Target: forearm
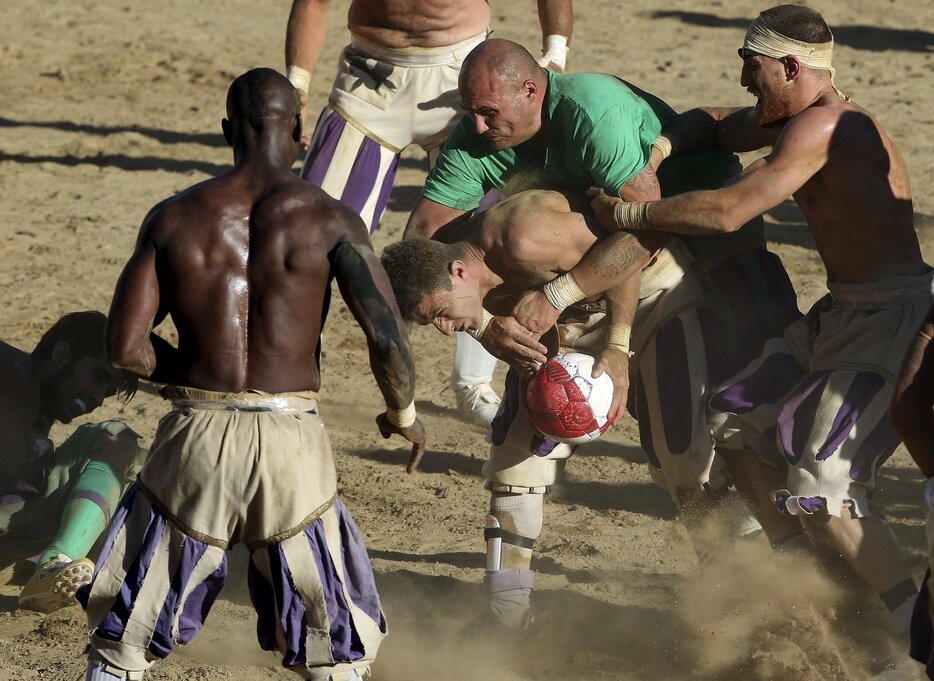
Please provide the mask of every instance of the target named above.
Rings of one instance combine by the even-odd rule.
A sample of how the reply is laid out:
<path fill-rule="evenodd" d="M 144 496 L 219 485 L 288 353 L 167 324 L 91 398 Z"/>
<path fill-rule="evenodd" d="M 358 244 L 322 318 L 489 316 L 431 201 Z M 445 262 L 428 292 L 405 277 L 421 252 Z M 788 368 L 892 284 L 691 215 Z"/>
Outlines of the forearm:
<path fill-rule="evenodd" d="M 322 0 L 294 0 L 287 26 L 285 49 L 286 67 L 295 66 L 305 70 L 310 76 L 318 60 L 325 40 L 326 30 L 326 18 L 329 2 Z"/>
<path fill-rule="evenodd" d="M 637 232 L 654 231 L 693 235 L 712 235 L 736 231 L 755 215 L 748 211 L 734 210 L 721 189 L 690 192 L 659 201 L 639 202 L 626 202 L 620 199 L 612 199 L 612 211 L 608 210 L 606 218 L 600 221 L 608 229 L 607 222 L 619 229 Z"/>
<path fill-rule="evenodd" d="M 420 198 L 412 212 L 404 229 L 403 240 L 418 238 L 431 239 L 438 230 L 464 214 L 465 212 L 424 198 Z"/>
<path fill-rule="evenodd" d="M 537 61 L 544 67 L 554 68 L 563 72 L 566 66 L 568 49 L 573 28 L 573 9 L 571 0 L 538 0 L 537 5 L 542 34 L 543 56 Z"/>
<path fill-rule="evenodd" d="M 154 358 L 153 369 L 147 380 L 159 383 L 168 384 L 173 384 L 178 373 L 179 357 L 178 349 L 173 346 L 167 341 L 155 333 L 151 333 L 149 338 Z"/>
<path fill-rule="evenodd" d="M 619 232 L 603 238 L 596 242 L 580 261 L 570 272 L 585 298 L 601 294 L 617 287 L 633 278 L 638 281 L 638 275 L 649 260 L 653 251 L 660 247 L 663 241 L 658 235 L 648 234 L 637 236 L 627 232 Z"/>
<path fill-rule="evenodd" d="M 696 151 L 716 146 L 734 152 L 752 151 L 770 145 L 774 140 L 774 133 L 759 126 L 755 119 L 752 107 L 729 108 L 701 107 L 690 110 L 676 117 L 665 126 L 661 134 L 671 143 L 671 153 L 680 153 Z"/>

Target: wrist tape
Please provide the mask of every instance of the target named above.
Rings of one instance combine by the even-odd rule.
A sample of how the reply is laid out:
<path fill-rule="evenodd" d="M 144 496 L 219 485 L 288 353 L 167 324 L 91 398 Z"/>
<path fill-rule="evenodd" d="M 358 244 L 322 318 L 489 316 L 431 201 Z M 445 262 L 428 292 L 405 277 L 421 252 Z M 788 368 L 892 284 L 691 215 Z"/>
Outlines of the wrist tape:
<path fill-rule="evenodd" d="M 557 34 L 547 35 L 543 42 L 544 47 L 542 56 L 538 60 L 539 66 L 546 67 L 550 63 L 554 64 L 562 70 L 565 68 L 568 51 L 568 37 Z"/>
<path fill-rule="evenodd" d="M 295 88 L 306 93 L 308 92 L 311 76 L 310 71 L 295 65 L 289 65 L 287 68 L 287 78 Z"/>
<path fill-rule="evenodd" d="M 585 298 L 586 296 L 571 273 L 568 272 L 545 284 L 543 291 L 550 304 L 559 311 L 562 311 L 571 305 Z"/>
<path fill-rule="evenodd" d="M 616 323 L 609 324 L 606 347 L 613 349 L 632 355 L 630 348 L 631 328 L 630 324 Z"/>
<path fill-rule="evenodd" d="M 416 419 L 416 408 L 415 410 L 414 400 L 407 406 L 400 410 L 396 410 L 389 407 L 386 408 L 386 416 L 388 421 L 393 425 L 399 428 L 406 428 L 412 425 Z"/>
<path fill-rule="evenodd" d="M 474 338 L 479 341 L 482 339 L 494 317 L 491 313 L 484 309 L 483 311 L 481 323 L 478 329 L 468 329 L 466 332 Z"/>
<path fill-rule="evenodd" d="M 667 158 L 672 154 L 672 144 L 669 138 L 663 135 L 659 135 L 651 146 L 661 154 L 662 161 Z"/>
<path fill-rule="evenodd" d="M 629 230 L 648 229 L 648 222 L 647 215 L 648 207 L 651 202 L 646 201 L 638 202 L 626 202 L 621 200 L 616 202 L 613 213 L 614 221 L 618 229 L 623 230 Z"/>

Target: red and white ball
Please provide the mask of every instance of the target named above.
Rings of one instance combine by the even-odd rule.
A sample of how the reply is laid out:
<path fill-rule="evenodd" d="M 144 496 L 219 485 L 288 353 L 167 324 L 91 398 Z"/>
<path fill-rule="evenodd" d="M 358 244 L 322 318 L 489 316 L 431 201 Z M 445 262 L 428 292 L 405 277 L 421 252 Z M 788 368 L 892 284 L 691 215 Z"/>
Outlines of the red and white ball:
<path fill-rule="evenodd" d="M 527 404 L 532 423 L 539 432 L 554 440 L 569 444 L 580 444 L 596 439 L 609 428 L 608 413 L 613 399 L 613 381 L 605 372 L 596 379 L 591 377 L 595 358 L 581 353 L 567 353 L 550 359 L 532 378 L 527 388 Z"/>

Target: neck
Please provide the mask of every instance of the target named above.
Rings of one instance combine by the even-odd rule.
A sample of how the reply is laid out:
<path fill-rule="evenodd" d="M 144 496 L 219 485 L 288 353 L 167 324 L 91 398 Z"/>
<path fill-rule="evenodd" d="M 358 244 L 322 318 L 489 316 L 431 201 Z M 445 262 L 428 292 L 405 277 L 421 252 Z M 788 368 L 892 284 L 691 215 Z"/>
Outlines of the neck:
<path fill-rule="evenodd" d="M 487 293 L 503 283 L 503 279 L 491 270 L 487 265 L 485 261 L 486 255 L 485 250 L 473 243 L 464 243 L 463 245 L 466 252 L 465 259 L 471 271 L 475 273 L 478 279 L 481 296 L 485 297 Z"/>

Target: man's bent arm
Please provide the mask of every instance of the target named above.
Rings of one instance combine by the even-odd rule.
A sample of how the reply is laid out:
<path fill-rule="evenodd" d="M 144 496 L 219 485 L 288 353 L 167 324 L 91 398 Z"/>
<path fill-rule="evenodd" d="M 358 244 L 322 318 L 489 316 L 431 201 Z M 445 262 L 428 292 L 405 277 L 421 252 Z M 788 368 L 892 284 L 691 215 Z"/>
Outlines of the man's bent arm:
<path fill-rule="evenodd" d="M 367 244 L 343 241 L 332 252 L 331 257 L 341 294 L 367 338 L 372 372 L 389 409 L 400 411 L 413 404 L 415 390 L 415 368 L 405 328 L 395 302 L 388 279 L 378 259 Z"/>
<path fill-rule="evenodd" d="M 799 115 L 785 127 L 771 154 L 754 162 L 732 182 L 721 189 L 691 192 L 655 202 L 623 204 L 617 199 L 592 192 L 592 207 L 605 228 L 611 223 L 621 229 L 644 229 L 665 231 L 682 234 L 712 234 L 736 231 L 753 218 L 778 205 L 796 192 L 826 164 L 835 123 L 831 115 L 818 109 L 811 109 Z"/>
<path fill-rule="evenodd" d="M 747 152 L 770 146 L 774 143 L 780 128 L 764 128 L 757 123 L 754 107 L 728 108 L 703 107 L 690 110 L 679 115 L 670 121 L 663 129 L 661 134 L 671 142 L 671 153 L 690 152 L 717 146 L 733 152 Z"/>
<path fill-rule="evenodd" d="M 926 477 L 934 476 L 934 342 L 934 306 L 932 306 L 906 354 L 896 387 L 891 410 L 892 421 L 901 436 L 909 452 Z"/>
<path fill-rule="evenodd" d="M 108 359 L 113 366 L 130 371 L 145 378 L 150 378 L 155 370 L 157 362 L 157 356 L 150 338 L 156 317 L 159 312 L 160 296 L 155 260 L 157 250 L 148 235 L 159 212 L 153 211 L 145 219 L 134 251 L 118 280 L 113 296 L 106 326 L 106 346 Z"/>
<path fill-rule="evenodd" d="M 420 238 L 430 239 L 438 229 L 465 213 L 465 211 L 449 207 L 426 198 L 420 197 L 408 220 L 404 230 L 403 239 Z"/>

